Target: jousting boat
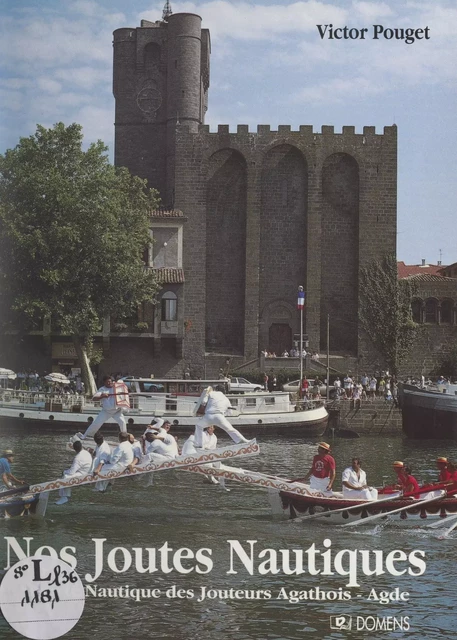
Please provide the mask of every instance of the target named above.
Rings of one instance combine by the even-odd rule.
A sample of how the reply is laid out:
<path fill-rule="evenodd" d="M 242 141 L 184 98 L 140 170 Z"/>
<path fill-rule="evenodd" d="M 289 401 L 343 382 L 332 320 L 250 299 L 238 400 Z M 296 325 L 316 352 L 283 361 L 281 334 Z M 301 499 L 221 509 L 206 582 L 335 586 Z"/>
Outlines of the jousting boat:
<path fill-rule="evenodd" d="M 457 485 L 450 489 L 441 484 L 424 487 L 414 494 L 401 494 L 400 492 L 378 493 L 378 500 L 372 501 L 345 498 L 341 492 L 334 492 L 329 496 L 311 489 L 302 479 L 290 480 L 276 476 L 255 472 L 240 468 L 229 467 L 222 465 L 216 468 L 203 465 L 196 467 L 188 466 L 184 471 L 207 475 L 231 481 L 240 482 L 261 488 L 268 489 L 271 507 L 274 515 L 286 518 L 306 521 L 316 519 L 320 522 L 344 525 L 370 523 L 387 517 L 405 523 L 412 524 L 427 520 L 443 520 L 448 517 L 457 517 Z"/>
<path fill-rule="evenodd" d="M 236 444 L 212 450 L 199 450 L 193 453 L 163 460 L 153 461 L 143 465 L 135 466 L 132 471 L 126 470 L 116 471 L 112 470 L 106 473 L 95 476 L 90 473 L 86 475 L 55 479 L 35 484 L 26 485 L 7 490 L 0 494 L 0 517 L 5 518 L 30 515 L 41 516 L 45 515 L 50 492 L 65 488 L 72 489 L 81 486 L 93 484 L 101 480 L 116 480 L 154 473 L 173 469 L 181 470 L 189 466 L 196 468 L 201 465 L 224 462 L 237 457 L 259 455 L 259 446 L 254 439 L 247 443 Z"/>

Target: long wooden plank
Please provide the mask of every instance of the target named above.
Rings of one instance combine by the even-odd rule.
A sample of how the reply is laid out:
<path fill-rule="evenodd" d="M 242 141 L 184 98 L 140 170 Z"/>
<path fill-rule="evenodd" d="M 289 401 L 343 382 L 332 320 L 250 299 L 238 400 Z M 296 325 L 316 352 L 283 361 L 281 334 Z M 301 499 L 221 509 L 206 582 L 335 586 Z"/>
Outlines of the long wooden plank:
<path fill-rule="evenodd" d="M 195 466 L 216 462 L 226 461 L 238 457 L 245 457 L 259 454 L 259 446 L 254 439 L 253 441 L 247 443 L 235 444 L 231 446 L 213 450 L 205 450 L 192 455 L 185 455 L 154 463 L 152 462 L 143 467 L 135 466 L 132 472 L 125 470 L 119 472 L 111 471 L 95 477 L 91 474 L 83 476 L 70 478 L 67 480 L 60 478 L 24 487 L 19 488 L 19 492 L 27 489 L 32 493 L 40 493 L 57 490 L 63 488 L 72 488 L 83 485 L 92 484 L 101 480 L 113 480 L 119 478 L 128 477 L 174 469 L 181 469 L 190 465 Z"/>
<path fill-rule="evenodd" d="M 320 492 L 312 492 L 309 488 L 309 486 L 302 483 L 290 481 L 280 477 L 233 467 L 223 467 L 218 468 L 207 466 L 191 466 L 191 465 L 182 470 L 185 471 L 218 477 L 251 485 L 269 489 L 275 489 L 279 491 L 285 491 L 296 495 L 315 498 L 324 497 Z"/>

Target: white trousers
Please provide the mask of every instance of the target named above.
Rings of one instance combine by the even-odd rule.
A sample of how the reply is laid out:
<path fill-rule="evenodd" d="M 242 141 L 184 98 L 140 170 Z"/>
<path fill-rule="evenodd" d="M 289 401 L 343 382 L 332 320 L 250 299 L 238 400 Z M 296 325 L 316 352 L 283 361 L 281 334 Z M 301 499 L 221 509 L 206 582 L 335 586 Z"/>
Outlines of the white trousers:
<path fill-rule="evenodd" d="M 234 428 L 222 413 L 212 413 L 210 414 L 206 414 L 199 418 L 195 426 L 195 447 L 202 447 L 203 430 L 212 425 L 219 427 L 227 433 L 235 443 L 249 442 L 239 431 Z"/>
<path fill-rule="evenodd" d="M 59 490 L 59 496 L 62 497 L 70 497 L 71 495 L 71 488 L 62 488 L 60 489 Z M 75 477 L 81 477 L 85 475 L 87 475 L 82 473 L 74 474 L 71 475 L 64 472 L 63 477 L 64 480 L 68 480 Z"/>
<path fill-rule="evenodd" d="M 101 492 L 107 491 L 106 490 L 110 481 L 111 480 L 101 480 L 108 472 L 113 471 L 119 472 L 125 469 L 126 467 L 125 465 L 118 463 L 115 464 L 104 464 L 99 475 L 100 481 L 95 484 L 95 489 Z"/>
<path fill-rule="evenodd" d="M 126 421 L 122 411 L 122 407 L 118 407 L 114 409 L 102 409 L 102 410 L 91 424 L 87 428 L 84 434 L 85 438 L 92 436 L 102 427 L 105 422 L 112 418 L 117 422 L 120 427 L 121 432 L 127 432 Z"/>
<path fill-rule="evenodd" d="M 377 489 L 369 487 L 362 489 L 350 489 L 347 487 L 343 486 L 343 494 L 344 498 L 353 499 L 376 500 L 378 496 L 378 492 Z"/>
<path fill-rule="evenodd" d="M 327 492 L 327 488 L 330 481 L 330 477 L 322 478 L 318 478 L 313 475 L 311 475 L 310 480 L 310 488 L 317 491 L 331 493 L 332 491 Z"/>

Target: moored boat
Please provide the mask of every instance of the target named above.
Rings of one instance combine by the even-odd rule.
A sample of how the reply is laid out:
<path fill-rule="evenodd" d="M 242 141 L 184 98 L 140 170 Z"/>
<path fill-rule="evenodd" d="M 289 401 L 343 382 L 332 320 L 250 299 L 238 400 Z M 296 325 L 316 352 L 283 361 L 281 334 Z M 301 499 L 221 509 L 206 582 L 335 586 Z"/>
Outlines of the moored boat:
<path fill-rule="evenodd" d="M 0 519 L 7 519 L 17 517 L 45 516 L 48 500 L 48 493 L 39 494 L 31 492 L 24 494 L 17 494 L 11 495 L 7 490 L 4 494 L 0 493 Z"/>
<path fill-rule="evenodd" d="M 287 392 L 260 392 L 230 394 L 227 380 L 159 380 L 148 378 L 128 378 L 123 381 L 129 386 L 131 408 L 124 411 L 129 430 L 144 429 L 154 417 L 166 416 L 171 422 L 175 432 L 191 432 L 195 425 L 195 406 L 202 391 L 209 385 L 225 392 L 233 408 L 228 419 L 235 428 L 254 435 L 278 435 L 283 434 L 313 437 L 322 435 L 327 425 L 328 414 L 323 402 L 313 402 L 306 406 L 296 405 Z M 100 411 L 100 407 L 76 395 L 59 395 L 11 391 L 0 400 L 0 426 L 11 425 L 50 427 L 54 429 L 82 430 L 90 418 L 94 419 Z"/>
<path fill-rule="evenodd" d="M 421 388 L 408 384 L 399 384 L 399 402 L 402 413 L 402 423 L 403 431 L 408 437 L 419 439 L 457 439 L 457 384 L 438 385 L 433 388 Z"/>

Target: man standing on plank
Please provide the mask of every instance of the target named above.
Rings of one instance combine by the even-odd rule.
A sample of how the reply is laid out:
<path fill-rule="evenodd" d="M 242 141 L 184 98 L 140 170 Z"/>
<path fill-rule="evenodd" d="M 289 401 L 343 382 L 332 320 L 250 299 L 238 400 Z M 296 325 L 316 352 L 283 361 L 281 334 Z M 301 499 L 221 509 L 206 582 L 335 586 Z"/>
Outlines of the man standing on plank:
<path fill-rule="evenodd" d="M 195 425 L 195 447 L 200 448 L 203 446 L 203 431 L 210 426 L 214 425 L 224 430 L 232 439 L 236 444 L 249 442 L 241 433 L 232 426 L 225 416 L 226 412 L 231 409 L 230 401 L 222 392 L 213 390 L 213 387 L 207 387 L 200 396 L 196 409 L 196 415 L 200 416 Z"/>
<path fill-rule="evenodd" d="M 121 432 L 127 432 L 126 422 L 123 413 L 123 408 L 129 408 L 130 406 L 127 386 L 121 381 L 114 383 L 110 375 L 103 378 L 103 385 L 94 396 L 92 400 L 101 400 L 102 410 L 92 423 L 88 426 L 84 434 L 80 433 L 76 434 L 79 439 L 83 440 L 94 435 L 103 425 L 107 421 L 112 418 L 119 424 Z"/>

